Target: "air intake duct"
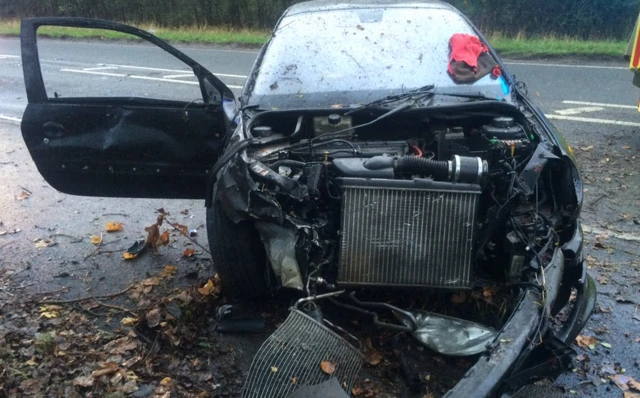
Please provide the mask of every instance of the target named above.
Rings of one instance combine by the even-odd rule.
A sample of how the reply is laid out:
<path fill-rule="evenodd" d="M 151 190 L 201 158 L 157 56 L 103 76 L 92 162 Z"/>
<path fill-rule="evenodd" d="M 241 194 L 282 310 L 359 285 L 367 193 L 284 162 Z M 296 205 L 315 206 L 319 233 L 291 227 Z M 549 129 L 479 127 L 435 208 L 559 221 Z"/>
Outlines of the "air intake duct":
<path fill-rule="evenodd" d="M 413 156 L 387 156 L 383 155 L 369 158 L 342 158 L 333 160 L 333 164 L 341 176 L 348 177 L 393 179 L 404 174 L 427 176 L 437 181 L 447 181 L 467 183 L 478 183 L 483 175 L 487 172 L 488 164 L 479 157 L 466 157 L 455 155 L 450 161 L 439 161 Z"/>

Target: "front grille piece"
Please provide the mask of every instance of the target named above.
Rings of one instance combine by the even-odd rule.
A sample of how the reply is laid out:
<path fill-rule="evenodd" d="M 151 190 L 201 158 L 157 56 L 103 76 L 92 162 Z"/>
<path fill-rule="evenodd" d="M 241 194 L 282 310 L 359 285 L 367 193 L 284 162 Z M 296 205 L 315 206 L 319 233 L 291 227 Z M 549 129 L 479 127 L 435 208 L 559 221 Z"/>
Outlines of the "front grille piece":
<path fill-rule="evenodd" d="M 479 185 L 446 183 L 427 180 L 383 180 L 346 178 L 342 180 L 343 190 L 339 283 L 349 285 L 413 286 L 419 287 L 462 288 L 470 286 L 475 226 L 481 189 Z"/>
<path fill-rule="evenodd" d="M 243 390 L 243 398 L 275 398 L 288 397 L 297 389 L 305 385 L 317 385 L 335 376 L 343 388 L 350 394 L 356 376 L 362 364 L 363 357 L 360 352 L 335 333 L 300 311 L 293 309 L 283 324 L 265 341 L 254 358 L 249 371 L 248 379 Z M 331 376 L 321 370 L 321 361 L 328 361 L 335 365 L 335 371 Z"/>

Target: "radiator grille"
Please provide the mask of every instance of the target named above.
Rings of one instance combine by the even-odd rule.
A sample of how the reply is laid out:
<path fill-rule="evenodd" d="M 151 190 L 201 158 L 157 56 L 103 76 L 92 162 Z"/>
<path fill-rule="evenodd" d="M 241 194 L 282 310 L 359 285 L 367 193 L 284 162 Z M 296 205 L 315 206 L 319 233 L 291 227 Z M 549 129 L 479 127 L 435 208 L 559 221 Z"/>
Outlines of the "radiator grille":
<path fill-rule="evenodd" d="M 248 378 L 243 390 L 243 398 L 276 398 L 287 397 L 301 386 L 319 384 L 334 376 L 349 393 L 362 363 L 362 354 L 338 335 L 301 312 L 294 309 L 285 321 L 264 343 L 254 358 L 249 371 Z M 320 368 L 321 361 L 330 361 L 335 367 L 335 372 L 331 375 L 325 374 Z"/>
<path fill-rule="evenodd" d="M 375 180 L 344 179 L 341 238 L 339 282 L 344 284 L 437 287 L 461 288 L 470 286 L 474 233 L 480 190 L 477 185 L 424 182 L 417 187 L 415 182 Z"/>

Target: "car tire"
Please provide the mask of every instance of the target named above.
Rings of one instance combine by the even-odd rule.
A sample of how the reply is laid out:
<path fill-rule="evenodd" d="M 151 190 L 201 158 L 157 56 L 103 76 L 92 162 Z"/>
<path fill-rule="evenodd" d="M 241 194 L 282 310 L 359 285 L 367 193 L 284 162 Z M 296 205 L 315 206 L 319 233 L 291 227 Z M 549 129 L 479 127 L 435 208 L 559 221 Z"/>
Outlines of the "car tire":
<path fill-rule="evenodd" d="M 264 246 L 252 222 L 246 221 L 235 223 L 227 216 L 220 202 L 216 200 L 207 210 L 207 234 L 214 267 L 219 274 L 224 296 L 236 300 L 253 299 L 267 295 L 270 290 L 267 280 L 268 271 L 267 260 Z"/>

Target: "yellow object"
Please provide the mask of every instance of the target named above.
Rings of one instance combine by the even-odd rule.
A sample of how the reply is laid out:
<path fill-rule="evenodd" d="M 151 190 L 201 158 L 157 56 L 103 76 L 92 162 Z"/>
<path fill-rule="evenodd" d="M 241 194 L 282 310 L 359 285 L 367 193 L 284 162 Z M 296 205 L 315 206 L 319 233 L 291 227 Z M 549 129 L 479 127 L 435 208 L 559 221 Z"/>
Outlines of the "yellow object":
<path fill-rule="evenodd" d="M 635 31 L 633 38 L 632 50 L 630 60 L 630 69 L 636 71 L 640 70 L 640 15 L 639 19 L 636 24 Z"/>

